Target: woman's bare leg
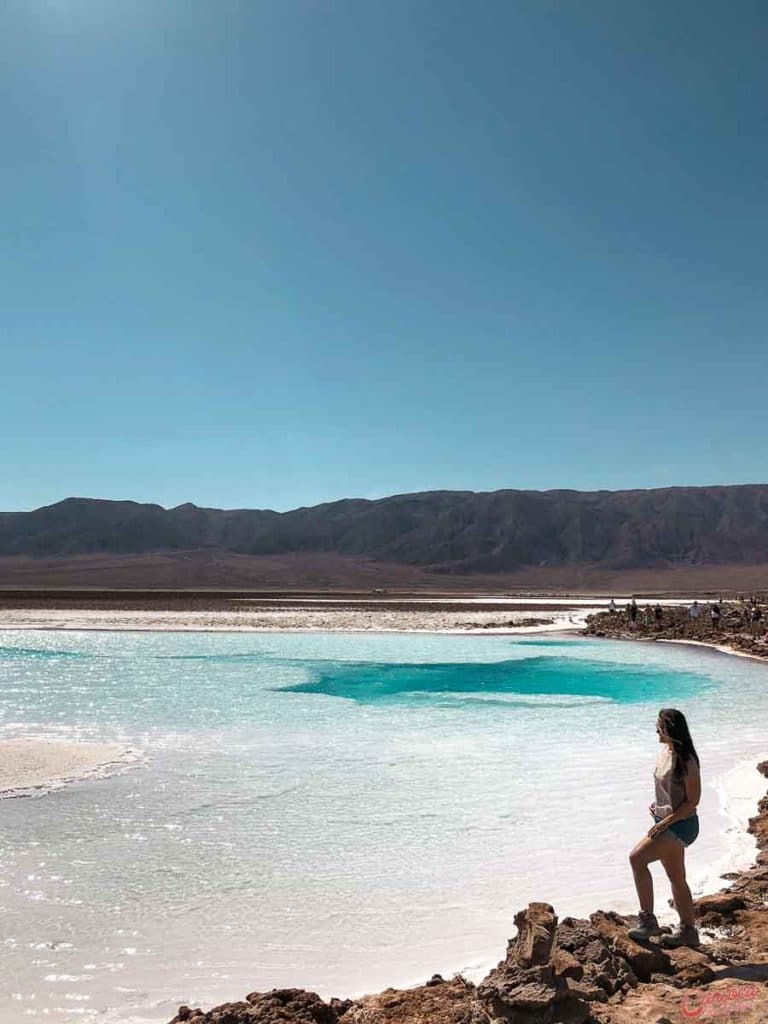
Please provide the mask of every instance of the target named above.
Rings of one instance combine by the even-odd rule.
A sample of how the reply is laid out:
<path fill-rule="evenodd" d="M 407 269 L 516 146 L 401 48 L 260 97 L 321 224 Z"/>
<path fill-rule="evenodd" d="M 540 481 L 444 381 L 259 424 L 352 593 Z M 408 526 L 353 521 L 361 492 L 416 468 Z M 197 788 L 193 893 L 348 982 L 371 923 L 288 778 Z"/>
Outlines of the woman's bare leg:
<path fill-rule="evenodd" d="M 695 918 L 691 892 L 686 880 L 684 857 L 685 846 L 677 840 L 673 840 L 674 845 L 664 850 L 661 860 L 671 884 L 675 908 L 680 916 L 681 924 L 695 926 Z"/>
<path fill-rule="evenodd" d="M 646 837 L 635 846 L 629 857 L 638 898 L 640 911 L 653 913 L 654 903 L 653 879 L 648 867 L 649 861 L 647 854 L 653 843 Z"/>
<path fill-rule="evenodd" d="M 662 834 L 652 840 L 646 836 L 632 849 L 629 857 L 638 896 L 640 910 L 653 913 L 654 901 L 653 880 L 648 865 L 652 862 L 658 860 L 664 860 L 665 855 L 673 859 L 676 851 L 671 848 L 683 846 L 677 840 Z"/>

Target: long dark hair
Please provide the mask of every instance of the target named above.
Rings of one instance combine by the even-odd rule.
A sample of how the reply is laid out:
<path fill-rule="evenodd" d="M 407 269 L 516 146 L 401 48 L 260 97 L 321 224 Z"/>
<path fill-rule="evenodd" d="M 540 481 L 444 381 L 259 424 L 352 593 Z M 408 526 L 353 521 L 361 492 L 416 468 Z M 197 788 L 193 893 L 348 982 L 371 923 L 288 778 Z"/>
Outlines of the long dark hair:
<path fill-rule="evenodd" d="M 681 711 L 671 708 L 660 709 L 658 716 L 663 725 L 664 731 L 671 741 L 674 753 L 674 775 L 681 778 L 685 773 L 685 764 L 692 757 L 699 763 L 699 758 L 692 741 L 686 718 Z"/>

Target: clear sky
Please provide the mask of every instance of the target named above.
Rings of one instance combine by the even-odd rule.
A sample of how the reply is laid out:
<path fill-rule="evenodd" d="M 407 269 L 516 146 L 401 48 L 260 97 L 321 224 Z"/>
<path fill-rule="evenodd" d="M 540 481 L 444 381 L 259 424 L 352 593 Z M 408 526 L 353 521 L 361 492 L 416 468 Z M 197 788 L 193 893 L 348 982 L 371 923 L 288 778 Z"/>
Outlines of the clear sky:
<path fill-rule="evenodd" d="M 72 495 L 283 509 L 351 496 L 368 497 L 425 489 L 612 488 L 768 481 L 768 105 L 768 8 L 762 0 L 573 0 L 0 0 L 0 112 L 2 116 L 0 275 L 2 362 L 0 509 L 27 509 Z"/>

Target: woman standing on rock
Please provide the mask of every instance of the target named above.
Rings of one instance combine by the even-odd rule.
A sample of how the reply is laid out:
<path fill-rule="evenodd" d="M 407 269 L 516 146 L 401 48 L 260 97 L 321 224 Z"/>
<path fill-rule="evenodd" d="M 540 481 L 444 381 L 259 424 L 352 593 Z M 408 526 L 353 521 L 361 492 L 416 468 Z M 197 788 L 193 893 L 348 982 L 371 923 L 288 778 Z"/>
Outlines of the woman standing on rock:
<path fill-rule="evenodd" d="M 696 810 L 701 794 L 699 760 L 683 713 L 675 709 L 663 709 L 659 712 L 656 729 L 661 747 L 654 774 L 656 800 L 649 808 L 656 822 L 629 855 L 640 905 L 639 926 L 628 932 L 629 937 L 641 942 L 661 933 L 653 908 L 653 881 L 648 865 L 657 860 L 661 860 L 671 884 L 675 907 L 681 919 L 677 933 L 663 936 L 661 943 L 664 948 L 699 945 L 691 893 L 686 881 L 684 856 L 685 848 L 694 842 L 699 832 L 699 822 Z"/>

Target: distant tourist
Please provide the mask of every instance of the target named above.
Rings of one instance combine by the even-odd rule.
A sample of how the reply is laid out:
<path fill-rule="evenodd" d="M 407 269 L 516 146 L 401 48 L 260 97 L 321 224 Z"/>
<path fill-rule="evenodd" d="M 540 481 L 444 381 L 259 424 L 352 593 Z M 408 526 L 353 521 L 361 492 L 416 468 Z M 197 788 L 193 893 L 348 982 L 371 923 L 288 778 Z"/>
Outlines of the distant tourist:
<path fill-rule="evenodd" d="M 648 627 L 652 625 L 653 621 L 653 611 L 650 605 L 646 605 L 644 612 L 644 625 Z"/>
<path fill-rule="evenodd" d="M 638 607 L 634 597 L 628 607 L 628 611 L 630 622 L 630 628 L 634 629 L 636 622 L 638 614 Z"/>
<path fill-rule="evenodd" d="M 658 715 L 656 729 L 662 748 L 655 767 L 655 800 L 649 807 L 655 823 L 631 852 L 630 859 L 640 906 L 639 925 L 627 933 L 634 941 L 647 941 L 650 937 L 662 933 L 654 912 L 653 883 L 648 864 L 660 860 L 671 883 L 674 905 L 681 919 L 677 932 L 662 937 L 661 944 L 664 948 L 699 945 L 691 893 L 686 880 L 684 854 L 685 848 L 695 841 L 699 833 L 697 809 L 701 794 L 699 759 L 693 744 L 685 716 L 678 709 L 661 709 Z"/>
<path fill-rule="evenodd" d="M 719 603 L 716 602 L 710 605 L 710 613 L 711 623 L 714 629 L 718 629 L 721 621 L 721 609 Z"/>
<path fill-rule="evenodd" d="M 753 637 L 757 636 L 763 616 L 761 607 L 756 603 L 751 612 L 751 630 Z"/>
<path fill-rule="evenodd" d="M 614 599 L 611 598 L 609 606 L 609 614 L 613 615 L 617 614 L 617 607 Z"/>
<path fill-rule="evenodd" d="M 698 618 L 700 610 L 699 604 L 697 600 L 694 600 L 688 611 L 689 618 L 692 624 L 696 622 Z"/>
<path fill-rule="evenodd" d="M 654 615 L 655 621 L 657 625 L 661 625 L 663 618 L 663 612 L 662 607 L 658 601 L 654 608 Z"/>

